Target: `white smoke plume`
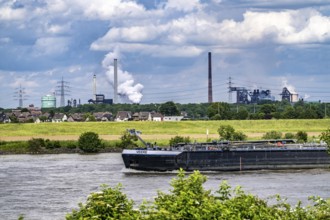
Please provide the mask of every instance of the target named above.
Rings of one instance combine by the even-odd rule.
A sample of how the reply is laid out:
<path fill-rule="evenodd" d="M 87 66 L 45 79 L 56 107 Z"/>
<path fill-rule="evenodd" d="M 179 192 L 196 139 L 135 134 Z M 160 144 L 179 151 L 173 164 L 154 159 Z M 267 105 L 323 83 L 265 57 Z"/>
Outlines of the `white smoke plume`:
<path fill-rule="evenodd" d="M 298 94 L 295 90 L 294 86 L 290 85 L 286 79 L 285 78 L 282 82 L 282 86 L 287 88 L 291 94 Z"/>
<path fill-rule="evenodd" d="M 134 80 L 133 76 L 131 73 L 122 70 L 119 64 L 117 64 L 118 68 L 117 75 L 118 73 L 118 94 L 119 96 L 128 98 L 128 100 L 134 103 L 140 103 L 143 96 L 142 91 L 144 87 L 143 85 L 139 83 L 135 83 Z M 120 58 L 120 54 L 118 50 L 114 50 L 114 52 L 110 52 L 107 54 L 102 62 L 102 66 L 106 69 L 106 75 L 112 86 L 114 86 L 114 65 L 113 63 L 115 58 L 119 60 Z"/>

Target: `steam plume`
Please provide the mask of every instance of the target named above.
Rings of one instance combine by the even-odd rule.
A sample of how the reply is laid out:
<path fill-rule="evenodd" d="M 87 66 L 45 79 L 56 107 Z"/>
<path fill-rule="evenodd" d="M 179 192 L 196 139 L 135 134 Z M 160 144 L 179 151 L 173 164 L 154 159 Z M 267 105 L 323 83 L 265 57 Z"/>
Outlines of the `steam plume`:
<path fill-rule="evenodd" d="M 295 90 L 294 86 L 290 85 L 286 79 L 285 78 L 282 82 L 283 87 L 286 87 L 289 91 L 291 94 L 297 94 L 297 92 Z"/>
<path fill-rule="evenodd" d="M 118 94 L 119 96 L 128 98 L 128 100 L 134 103 L 140 103 L 143 96 L 142 91 L 144 87 L 143 85 L 139 83 L 135 83 L 132 74 L 128 72 L 121 69 L 120 65 L 118 65 Z M 114 86 L 114 70 L 113 61 L 116 57 L 118 59 L 120 58 L 120 54 L 117 49 L 113 52 L 110 52 L 107 54 L 102 62 L 102 66 L 106 69 L 106 75 L 111 85 Z"/>

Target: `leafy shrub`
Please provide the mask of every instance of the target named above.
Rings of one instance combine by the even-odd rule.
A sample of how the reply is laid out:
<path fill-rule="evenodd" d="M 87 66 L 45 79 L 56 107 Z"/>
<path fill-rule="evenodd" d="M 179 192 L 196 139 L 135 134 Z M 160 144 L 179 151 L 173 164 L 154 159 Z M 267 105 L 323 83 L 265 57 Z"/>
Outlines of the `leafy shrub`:
<path fill-rule="evenodd" d="M 328 152 L 330 155 L 330 128 L 324 132 L 322 132 L 320 136 L 320 140 L 324 141 L 327 145 L 328 147 Z"/>
<path fill-rule="evenodd" d="M 50 149 L 61 148 L 61 145 L 59 141 L 51 141 L 48 139 L 46 139 L 45 144 L 46 149 Z"/>
<path fill-rule="evenodd" d="M 297 142 L 302 143 L 303 143 L 307 142 L 308 138 L 308 134 L 304 131 L 298 131 L 295 136 L 297 140 Z"/>
<path fill-rule="evenodd" d="M 99 152 L 99 150 L 103 148 L 103 146 L 100 139 L 99 138 L 98 134 L 97 134 L 93 132 L 86 132 L 79 136 L 78 145 L 79 149 L 86 153 L 94 153 Z"/>
<path fill-rule="evenodd" d="M 137 143 L 134 143 L 138 140 L 137 136 L 131 134 L 130 132 L 126 131 L 125 131 L 123 135 L 122 135 L 120 139 L 121 141 L 118 145 L 118 147 L 123 148 L 121 149 L 128 148 L 134 148 L 138 146 Z"/>
<path fill-rule="evenodd" d="M 286 138 L 284 139 L 291 139 L 295 138 L 295 135 L 292 133 L 285 133 L 284 137 Z"/>
<path fill-rule="evenodd" d="M 28 141 L 28 151 L 32 153 L 36 153 L 41 151 L 43 147 L 44 149 L 46 145 L 45 143 L 45 140 L 41 138 L 33 138 L 29 140 Z"/>
<path fill-rule="evenodd" d="M 62 140 L 61 145 L 63 148 L 73 149 L 77 148 L 78 142 L 76 141 L 63 141 Z"/>
<path fill-rule="evenodd" d="M 236 132 L 234 128 L 232 126 L 228 125 L 221 125 L 218 130 L 219 135 L 221 140 L 238 141 L 246 140 L 247 136 L 242 132 Z"/>
<path fill-rule="evenodd" d="M 101 191 L 90 194 L 85 205 L 81 203 L 79 205 L 80 210 L 73 210 L 72 214 L 68 214 L 66 217 L 67 220 L 90 219 L 139 219 L 133 216 L 139 211 L 133 211 L 133 200 L 128 200 L 126 195 L 121 192 L 121 184 L 113 188 L 108 188 L 104 184 Z"/>
<path fill-rule="evenodd" d="M 174 136 L 176 137 L 171 138 L 169 142 L 169 145 L 172 146 L 173 146 L 179 143 L 189 143 L 191 142 L 190 137 Z"/>
<path fill-rule="evenodd" d="M 242 132 L 238 131 L 240 132 L 234 132 L 233 136 L 233 140 L 238 141 L 243 141 L 247 139 L 247 135 L 246 135 Z"/>
<path fill-rule="evenodd" d="M 213 194 L 210 190 L 204 189 L 203 185 L 208 178 L 196 171 L 187 177 L 182 169 L 180 170 L 176 178 L 172 179 L 171 184 L 172 188 L 166 193 L 159 191 L 153 202 L 145 202 L 138 208 L 134 208 L 134 203 L 125 196 L 121 191 L 121 185 L 111 188 L 102 185 L 102 191 L 90 194 L 85 205 L 79 203 L 79 210 L 73 210 L 72 213 L 66 215 L 66 220 L 95 219 L 138 219 L 142 220 L 171 219 L 190 219 L 194 220 L 201 219 L 268 219 L 272 220 L 283 219 L 293 220 L 300 219 L 329 219 L 330 213 L 330 200 L 326 201 L 319 197 L 312 198 L 313 205 L 302 207 L 300 201 L 296 206 L 292 206 L 281 199 L 281 196 L 276 196 L 277 201 L 274 201 L 270 206 L 267 201 L 250 194 L 245 193 L 239 186 L 233 189 L 225 181 L 221 183 L 219 190 Z"/>
<path fill-rule="evenodd" d="M 261 137 L 264 139 L 281 139 L 282 137 L 282 133 L 277 131 L 272 131 L 268 132 Z"/>

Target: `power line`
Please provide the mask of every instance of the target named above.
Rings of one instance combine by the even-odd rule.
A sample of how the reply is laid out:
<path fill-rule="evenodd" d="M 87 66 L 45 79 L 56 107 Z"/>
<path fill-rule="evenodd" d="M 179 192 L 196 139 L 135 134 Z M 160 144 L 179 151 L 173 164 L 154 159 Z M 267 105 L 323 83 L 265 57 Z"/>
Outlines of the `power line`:
<path fill-rule="evenodd" d="M 56 91 L 56 95 L 60 94 L 60 107 L 64 107 L 65 105 L 65 97 L 67 94 L 68 96 L 70 91 L 69 88 L 70 90 L 69 83 L 69 82 L 64 81 L 62 76 L 62 80 L 57 82 L 58 85 Z"/>
<path fill-rule="evenodd" d="M 18 91 L 15 91 L 15 96 L 14 94 L 15 99 L 13 100 L 18 100 L 19 102 L 18 106 L 21 108 L 23 108 L 23 100 L 27 100 L 26 97 L 28 97 L 24 94 L 26 94 L 25 92 L 25 88 L 22 88 L 21 84 L 20 87 L 15 89 Z"/>

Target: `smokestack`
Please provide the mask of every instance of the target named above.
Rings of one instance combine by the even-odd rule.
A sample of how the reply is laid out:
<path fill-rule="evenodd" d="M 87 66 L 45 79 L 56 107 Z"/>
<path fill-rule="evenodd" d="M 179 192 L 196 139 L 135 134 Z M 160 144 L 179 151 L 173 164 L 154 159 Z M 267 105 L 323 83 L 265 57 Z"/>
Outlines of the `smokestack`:
<path fill-rule="evenodd" d="M 94 73 L 93 80 L 93 91 L 94 101 L 96 101 L 96 76 Z"/>
<path fill-rule="evenodd" d="M 208 102 L 211 103 L 213 102 L 212 93 L 212 67 L 211 56 L 211 52 L 209 52 L 208 55 Z"/>
<path fill-rule="evenodd" d="M 117 59 L 114 59 L 114 94 L 113 103 L 117 103 L 118 102 L 117 98 L 118 90 L 118 75 L 117 70 L 118 72 L 117 67 Z"/>

